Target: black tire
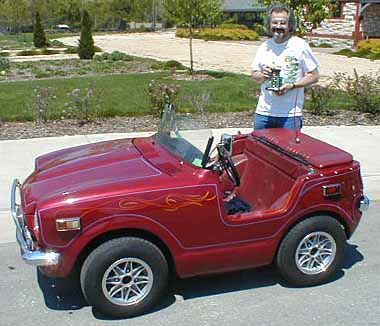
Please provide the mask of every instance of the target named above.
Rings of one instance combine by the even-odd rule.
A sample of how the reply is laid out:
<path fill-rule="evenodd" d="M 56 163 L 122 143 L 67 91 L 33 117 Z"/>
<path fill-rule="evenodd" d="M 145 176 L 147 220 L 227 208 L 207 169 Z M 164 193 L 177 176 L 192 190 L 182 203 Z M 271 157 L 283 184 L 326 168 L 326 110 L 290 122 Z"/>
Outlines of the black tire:
<path fill-rule="evenodd" d="M 168 279 L 168 266 L 165 258 L 160 249 L 150 242 L 140 238 L 128 237 L 124 237 L 111 240 L 104 243 L 95 249 L 86 259 L 81 269 L 80 281 L 83 293 L 87 301 L 91 305 L 98 311 L 104 314 L 115 317 L 130 317 L 142 314 L 150 310 L 157 302 L 160 297 L 166 292 Z M 135 276 L 128 276 L 131 269 L 136 273 L 129 274 Z M 138 284 L 147 282 L 144 287 Z M 121 271 L 124 267 L 124 276 Z M 116 271 L 121 272 L 116 276 Z M 146 294 L 140 294 L 135 292 L 141 292 Z M 114 287 L 114 293 L 111 293 Z"/>
<path fill-rule="evenodd" d="M 277 256 L 277 266 L 282 276 L 291 284 L 297 286 L 308 286 L 317 285 L 328 281 L 341 268 L 344 258 L 346 243 L 346 234 L 341 224 L 335 219 L 329 216 L 314 216 L 302 221 L 294 226 L 286 235 L 283 239 L 280 245 Z"/>

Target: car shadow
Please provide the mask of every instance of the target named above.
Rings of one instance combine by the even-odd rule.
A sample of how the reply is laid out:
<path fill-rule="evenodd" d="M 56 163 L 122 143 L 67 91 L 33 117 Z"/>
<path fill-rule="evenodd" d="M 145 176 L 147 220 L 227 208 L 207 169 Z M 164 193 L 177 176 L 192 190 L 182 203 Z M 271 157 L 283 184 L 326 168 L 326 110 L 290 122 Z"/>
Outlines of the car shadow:
<path fill-rule="evenodd" d="M 177 301 L 176 297 L 182 297 L 184 300 L 246 290 L 253 290 L 258 288 L 267 287 L 278 285 L 288 288 L 295 288 L 283 280 L 275 267 L 271 265 L 253 269 L 238 271 L 215 275 L 172 280 L 168 293 L 154 309 L 145 314 L 150 314 L 162 310 L 172 305 Z M 78 280 L 73 278 L 67 279 L 53 278 L 49 278 L 38 272 L 38 283 L 43 294 L 47 307 L 54 310 L 78 310 L 88 305 L 82 293 Z M 337 280 L 344 276 L 346 270 L 348 270 L 357 263 L 363 260 L 364 256 L 360 253 L 357 245 L 347 244 L 345 260 L 341 270 L 331 279 L 329 283 Z M 92 310 L 94 317 L 101 320 L 116 320 L 121 318 L 113 318 L 102 314 L 93 309 Z"/>

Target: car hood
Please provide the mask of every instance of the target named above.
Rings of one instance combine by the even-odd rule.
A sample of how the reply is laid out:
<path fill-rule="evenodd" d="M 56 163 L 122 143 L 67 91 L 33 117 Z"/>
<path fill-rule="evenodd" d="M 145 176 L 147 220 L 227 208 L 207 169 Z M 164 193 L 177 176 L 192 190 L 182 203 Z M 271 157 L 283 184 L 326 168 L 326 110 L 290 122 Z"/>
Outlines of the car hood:
<path fill-rule="evenodd" d="M 159 170 L 143 157 L 133 144 L 133 139 L 122 139 L 85 145 L 52 152 L 37 158 L 35 165 L 35 170 L 25 181 L 22 186 L 23 200 L 23 205 L 25 213 L 33 213 L 36 201 L 42 202 L 48 200 L 61 200 L 68 195 L 72 197 L 84 192 L 88 195 L 95 195 L 100 192 L 100 188 L 103 193 L 109 189 L 114 189 L 122 184 L 124 188 L 129 183 L 148 178 L 162 174 Z"/>

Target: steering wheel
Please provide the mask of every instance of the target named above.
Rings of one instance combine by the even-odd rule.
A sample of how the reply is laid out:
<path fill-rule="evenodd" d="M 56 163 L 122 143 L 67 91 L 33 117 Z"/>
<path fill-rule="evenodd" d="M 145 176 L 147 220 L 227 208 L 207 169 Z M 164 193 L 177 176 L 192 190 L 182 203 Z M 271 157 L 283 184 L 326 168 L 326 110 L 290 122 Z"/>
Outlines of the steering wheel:
<path fill-rule="evenodd" d="M 240 176 L 236 167 L 234 164 L 230 155 L 226 153 L 221 153 L 222 151 L 218 149 L 220 162 L 222 167 L 226 172 L 231 181 L 235 187 L 241 186 L 240 185 Z"/>

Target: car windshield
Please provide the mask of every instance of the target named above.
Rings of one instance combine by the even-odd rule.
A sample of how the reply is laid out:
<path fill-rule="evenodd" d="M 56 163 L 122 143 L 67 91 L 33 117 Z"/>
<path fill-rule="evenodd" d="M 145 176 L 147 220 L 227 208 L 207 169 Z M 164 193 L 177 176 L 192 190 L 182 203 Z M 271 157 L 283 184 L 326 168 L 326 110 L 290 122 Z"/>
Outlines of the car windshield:
<path fill-rule="evenodd" d="M 174 105 L 169 105 L 164 111 L 156 138 L 159 143 L 172 153 L 180 157 L 187 162 L 199 167 L 201 168 L 204 155 L 209 156 L 206 150 L 209 139 L 212 139 L 212 133 L 211 129 L 205 128 L 192 118 L 190 114 L 176 114 Z"/>

